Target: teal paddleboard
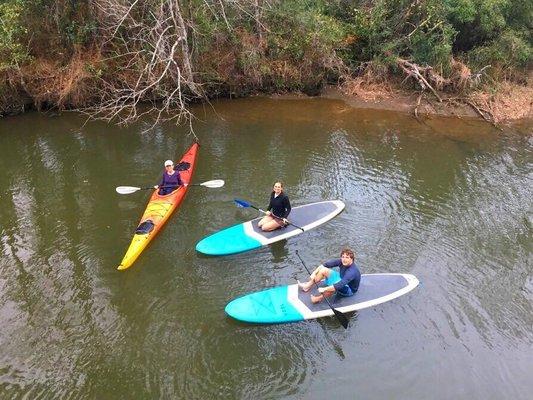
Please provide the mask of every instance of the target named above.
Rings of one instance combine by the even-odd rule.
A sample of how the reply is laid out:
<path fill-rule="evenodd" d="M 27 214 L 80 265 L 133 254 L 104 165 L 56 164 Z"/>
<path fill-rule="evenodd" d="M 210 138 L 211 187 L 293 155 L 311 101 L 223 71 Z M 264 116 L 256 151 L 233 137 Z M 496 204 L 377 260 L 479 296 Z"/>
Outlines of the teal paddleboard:
<path fill-rule="evenodd" d="M 325 301 L 314 305 L 310 300 L 310 294 L 317 294 L 316 288 L 304 293 L 296 284 L 286 286 L 282 286 L 248 294 L 233 300 L 225 306 L 225 312 L 234 319 L 249 323 L 268 324 L 293 322 L 335 315 Z M 356 311 L 383 303 L 392 300 L 409 292 L 418 286 L 419 282 L 415 275 L 405 274 L 383 273 L 385 274 L 362 274 L 359 288 L 355 295 L 350 297 L 332 296 L 330 301 L 335 309 L 343 313 Z"/>
<path fill-rule="evenodd" d="M 270 232 L 263 232 L 257 225 L 261 218 L 259 218 L 229 227 L 204 238 L 196 246 L 196 250 L 201 253 L 208 255 L 225 255 L 243 252 L 264 246 L 299 234 L 303 232 L 314 228 L 328 221 L 336 216 L 344 209 L 345 205 L 342 201 L 336 200 L 313 203 L 293 208 L 288 218 L 295 225 L 289 225 L 283 228 Z M 304 229 L 297 228 L 296 226 Z"/>

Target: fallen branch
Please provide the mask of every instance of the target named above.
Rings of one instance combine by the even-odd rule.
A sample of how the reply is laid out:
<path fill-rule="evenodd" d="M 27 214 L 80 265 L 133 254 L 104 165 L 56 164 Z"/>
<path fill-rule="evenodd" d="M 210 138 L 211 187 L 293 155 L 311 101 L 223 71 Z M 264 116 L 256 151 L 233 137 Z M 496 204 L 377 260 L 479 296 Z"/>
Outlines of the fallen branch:
<path fill-rule="evenodd" d="M 437 92 L 422 74 L 421 72 L 426 72 L 433 68 L 429 67 L 421 67 L 416 64 L 404 59 L 398 58 L 397 62 L 400 67 L 407 74 L 407 78 L 412 77 L 419 83 L 423 90 L 430 89 L 440 103 L 442 99 Z"/>
<path fill-rule="evenodd" d="M 468 105 L 475 110 L 477 114 L 478 114 L 486 121 L 496 126 L 496 125 L 492 116 L 490 113 L 485 110 L 485 112 L 487 112 L 487 115 L 478 107 L 472 102 L 468 100 L 464 99 L 462 101 L 466 104 Z"/>
<path fill-rule="evenodd" d="M 496 128 L 501 131 L 503 131 L 503 129 L 496 123 L 496 119 L 492 113 L 491 111 L 485 109 L 478 106 L 472 101 L 468 99 L 464 98 L 457 98 L 453 100 L 456 100 L 471 107 L 473 110 L 487 122 L 494 126 Z"/>

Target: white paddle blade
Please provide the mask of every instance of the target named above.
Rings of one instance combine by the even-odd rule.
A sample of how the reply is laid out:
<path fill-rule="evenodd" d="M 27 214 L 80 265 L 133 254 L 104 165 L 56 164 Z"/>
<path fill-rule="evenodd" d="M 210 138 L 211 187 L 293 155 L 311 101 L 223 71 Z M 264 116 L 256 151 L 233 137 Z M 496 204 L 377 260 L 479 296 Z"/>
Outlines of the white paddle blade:
<path fill-rule="evenodd" d="M 224 186 L 225 183 L 224 180 L 216 179 L 218 180 L 213 180 L 204 182 L 199 185 L 207 187 L 212 188 L 218 188 Z"/>
<path fill-rule="evenodd" d="M 118 186 L 120 187 L 116 187 L 116 192 L 120 194 L 130 194 L 140 190 L 142 189 L 138 187 L 124 186 Z"/>

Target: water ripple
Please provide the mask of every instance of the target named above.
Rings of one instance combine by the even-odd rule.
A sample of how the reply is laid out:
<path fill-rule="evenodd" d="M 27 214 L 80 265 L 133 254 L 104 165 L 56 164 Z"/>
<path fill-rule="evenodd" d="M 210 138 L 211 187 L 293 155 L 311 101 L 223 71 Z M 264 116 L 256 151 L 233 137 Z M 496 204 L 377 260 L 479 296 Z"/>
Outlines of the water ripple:
<path fill-rule="evenodd" d="M 531 392 L 532 298 L 532 138 L 498 133 L 476 122 L 435 118 L 422 126 L 408 115 L 371 110 L 354 110 L 342 101 L 249 99 L 238 102 L 217 102 L 217 115 L 205 112 L 195 129 L 202 142 L 196 180 L 226 179 L 222 189 L 192 188 L 182 206 L 130 269 L 120 273 L 115 270 L 147 201 L 148 192 L 120 198 L 113 189 L 120 184 L 157 181 L 161 160 L 175 156 L 191 141 L 186 132 L 170 124 L 158 126 L 151 133 L 141 132 L 146 123 L 120 129 L 101 123 L 82 125 L 72 113 L 52 120 L 37 114 L 10 121 L 10 131 L 0 135 L 2 158 L 0 224 L 0 398 L 183 398 L 296 399 L 330 397 L 359 398 L 529 398 Z M 337 254 L 344 245 L 354 247 L 362 272 L 412 272 L 423 282 L 412 294 L 350 316 L 350 329 L 344 330 L 335 318 L 272 326 L 249 326 L 226 317 L 223 307 L 235 296 L 304 279 L 308 275 L 293 252 L 298 249 L 310 268 Z M 327 199 L 342 199 L 347 209 L 328 223 L 283 242 L 246 253 L 220 258 L 201 256 L 194 251 L 195 244 L 208 233 L 257 216 L 256 211 L 237 209 L 232 200 L 238 196 L 265 208 L 273 181 L 282 178 L 294 206 Z"/>

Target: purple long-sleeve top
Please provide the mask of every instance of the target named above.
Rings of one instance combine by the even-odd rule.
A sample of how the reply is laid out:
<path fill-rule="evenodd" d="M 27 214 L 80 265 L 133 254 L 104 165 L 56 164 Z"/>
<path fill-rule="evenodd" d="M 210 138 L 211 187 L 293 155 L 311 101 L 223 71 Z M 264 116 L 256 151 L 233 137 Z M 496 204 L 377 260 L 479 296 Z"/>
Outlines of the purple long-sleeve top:
<path fill-rule="evenodd" d="M 164 195 L 168 194 L 175 190 L 178 186 L 182 186 L 183 182 L 181 179 L 179 171 L 174 170 L 174 174 L 170 175 L 164 172 L 159 186 L 160 187 L 159 194 Z"/>

